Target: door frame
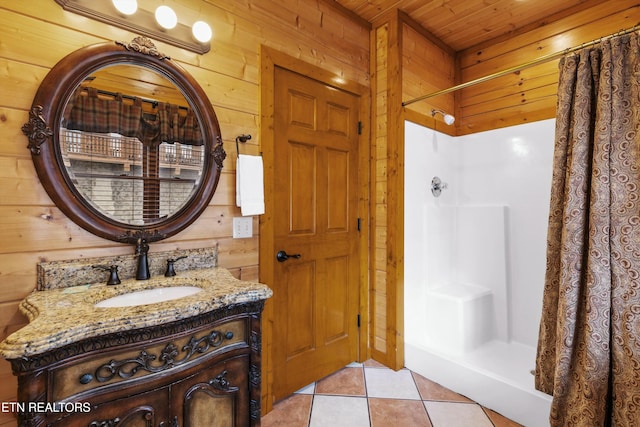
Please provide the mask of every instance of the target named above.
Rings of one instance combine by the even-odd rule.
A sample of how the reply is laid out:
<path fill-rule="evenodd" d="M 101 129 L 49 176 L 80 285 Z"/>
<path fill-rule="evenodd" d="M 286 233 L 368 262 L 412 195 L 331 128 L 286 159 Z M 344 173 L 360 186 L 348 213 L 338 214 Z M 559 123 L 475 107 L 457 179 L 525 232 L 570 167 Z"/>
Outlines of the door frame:
<path fill-rule="evenodd" d="M 259 281 L 268 285 L 274 282 L 274 229 L 272 216 L 274 211 L 274 144 L 274 93 L 275 71 L 277 67 L 301 74 L 325 84 L 348 92 L 359 97 L 359 120 L 362 124 L 358 150 L 358 216 L 360 220 L 359 247 L 359 303 L 360 325 L 358 336 L 358 362 L 369 359 L 369 285 L 370 199 L 370 92 L 369 88 L 353 81 L 347 81 L 343 78 L 330 72 L 267 46 L 261 44 L 260 55 L 260 146 L 264 164 L 264 180 L 265 214 L 259 217 Z M 267 299 L 262 319 L 262 413 L 265 414 L 271 411 L 274 402 L 273 393 L 273 383 L 275 379 L 273 375 L 272 343 L 274 318 L 272 304 Z"/>

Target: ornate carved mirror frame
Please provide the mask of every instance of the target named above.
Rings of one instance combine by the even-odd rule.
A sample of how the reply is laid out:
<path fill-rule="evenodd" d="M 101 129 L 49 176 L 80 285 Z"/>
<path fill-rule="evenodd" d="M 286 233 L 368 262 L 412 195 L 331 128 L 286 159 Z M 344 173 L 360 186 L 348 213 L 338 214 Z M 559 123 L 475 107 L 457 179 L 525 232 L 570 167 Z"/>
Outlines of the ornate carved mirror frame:
<path fill-rule="evenodd" d="M 91 233 L 110 240 L 126 243 L 134 243 L 140 238 L 153 242 L 169 237 L 183 230 L 197 219 L 207 206 L 216 189 L 225 156 L 218 121 L 212 106 L 200 85 L 180 66 L 158 51 L 149 38 L 137 37 L 131 43 L 111 42 L 88 46 L 71 53 L 56 64 L 43 80 L 35 96 L 29 116 L 29 122 L 22 127 L 23 133 L 28 136 L 31 154 L 39 179 L 56 206 L 74 222 Z M 171 81 L 184 96 L 198 121 L 204 144 L 204 154 L 202 175 L 190 198 L 175 214 L 143 225 L 135 225 L 119 221 L 104 214 L 79 192 L 66 170 L 61 153 L 60 129 L 67 104 L 81 83 L 97 70 L 116 64 L 130 64 L 154 71 Z"/>

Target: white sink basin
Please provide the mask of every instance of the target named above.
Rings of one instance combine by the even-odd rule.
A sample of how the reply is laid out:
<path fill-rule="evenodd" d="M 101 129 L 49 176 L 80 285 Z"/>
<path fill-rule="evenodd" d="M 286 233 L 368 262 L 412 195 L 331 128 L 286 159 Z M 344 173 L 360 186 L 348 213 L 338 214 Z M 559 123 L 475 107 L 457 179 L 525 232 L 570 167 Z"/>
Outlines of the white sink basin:
<path fill-rule="evenodd" d="M 174 286 L 170 287 L 163 287 L 132 292 L 112 297 L 101 301 L 95 304 L 95 307 L 105 308 L 122 307 L 127 307 L 136 306 L 168 301 L 185 297 L 202 291 L 202 288 L 194 286 Z"/>

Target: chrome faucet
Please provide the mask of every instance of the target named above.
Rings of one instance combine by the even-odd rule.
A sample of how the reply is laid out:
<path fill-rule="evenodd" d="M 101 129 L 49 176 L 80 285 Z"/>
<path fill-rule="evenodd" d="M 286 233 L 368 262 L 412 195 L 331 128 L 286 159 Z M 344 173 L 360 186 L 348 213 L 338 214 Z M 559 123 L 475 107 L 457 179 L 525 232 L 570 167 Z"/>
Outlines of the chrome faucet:
<path fill-rule="evenodd" d="M 149 245 L 145 239 L 139 238 L 137 241 L 135 254 L 138 258 L 137 266 L 136 279 L 139 280 L 148 280 L 150 277 L 148 262 L 148 255 Z"/>

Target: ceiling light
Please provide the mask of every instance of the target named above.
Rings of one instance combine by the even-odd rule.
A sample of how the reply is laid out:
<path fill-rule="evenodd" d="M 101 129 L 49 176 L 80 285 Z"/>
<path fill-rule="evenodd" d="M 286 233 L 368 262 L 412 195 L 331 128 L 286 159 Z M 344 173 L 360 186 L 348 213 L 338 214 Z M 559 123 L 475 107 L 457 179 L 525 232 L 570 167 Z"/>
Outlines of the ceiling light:
<path fill-rule="evenodd" d="M 114 7 L 121 13 L 125 15 L 130 15 L 134 14 L 137 10 L 137 0 L 112 0 Z"/>
<path fill-rule="evenodd" d="M 157 8 L 155 12 L 155 16 L 156 20 L 161 27 L 168 30 L 174 28 L 177 24 L 177 16 L 175 12 L 169 6 L 163 5 Z"/>
<path fill-rule="evenodd" d="M 210 26 L 206 22 L 202 21 L 196 21 L 192 27 L 192 33 L 195 39 L 201 43 L 205 43 L 210 41 L 212 37 L 212 30 Z"/>
<path fill-rule="evenodd" d="M 177 14 L 181 12 L 177 9 L 175 12 L 166 6 L 159 7 L 157 17 L 155 13 L 156 5 L 163 3 L 158 1 L 143 0 L 55 0 L 63 9 L 101 22 L 121 28 L 133 33 L 148 37 L 152 40 L 165 43 L 200 54 L 210 52 L 210 43 L 199 41 L 194 37 L 192 25 L 178 22 Z M 169 22 L 164 23 L 162 27 L 159 22 L 163 22 L 164 17 L 168 17 Z M 130 16 L 125 13 L 136 13 Z"/>

